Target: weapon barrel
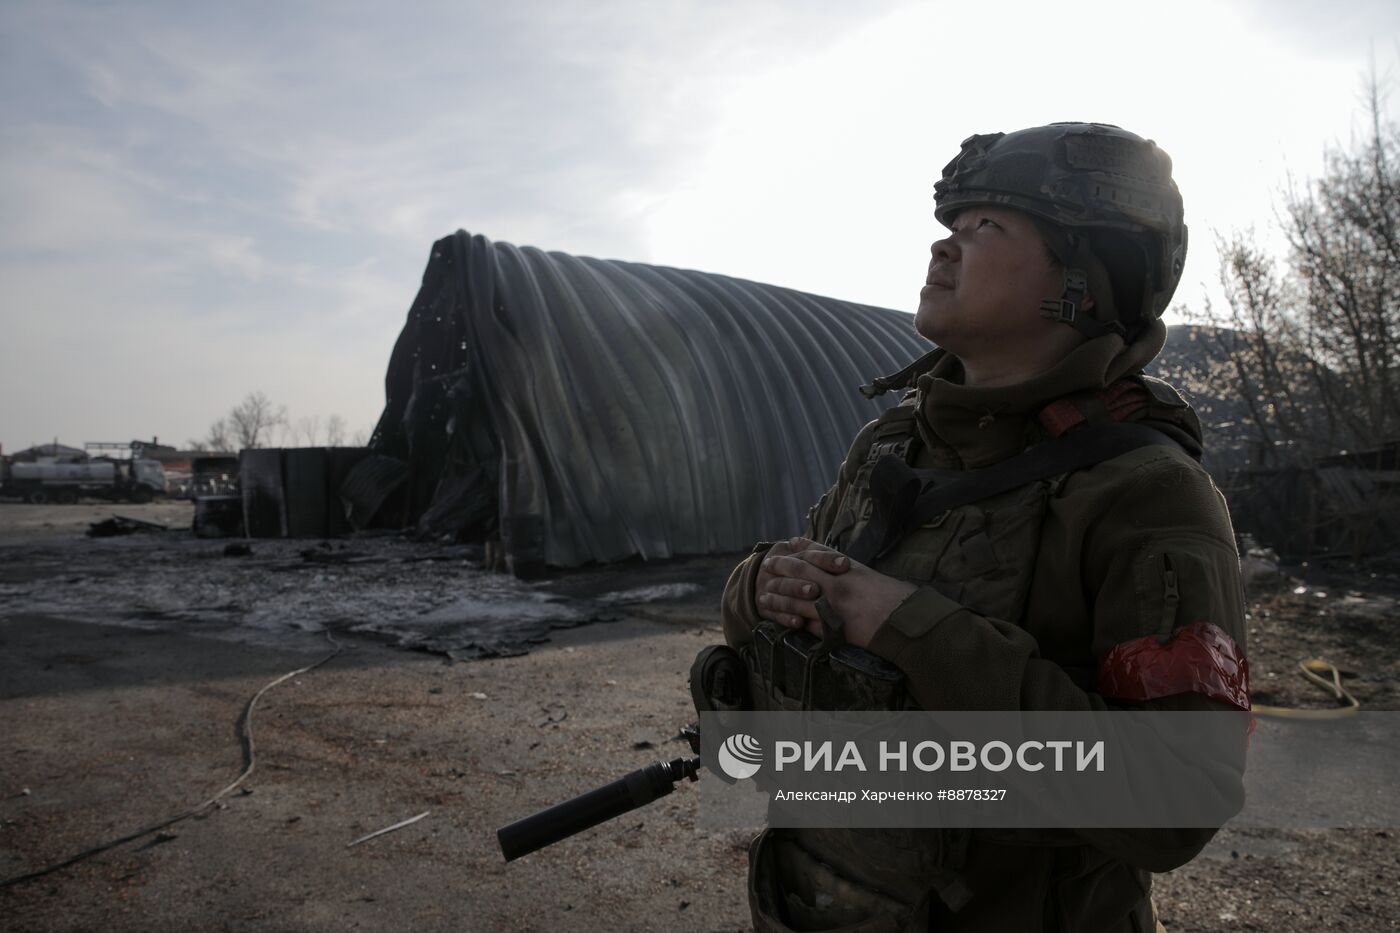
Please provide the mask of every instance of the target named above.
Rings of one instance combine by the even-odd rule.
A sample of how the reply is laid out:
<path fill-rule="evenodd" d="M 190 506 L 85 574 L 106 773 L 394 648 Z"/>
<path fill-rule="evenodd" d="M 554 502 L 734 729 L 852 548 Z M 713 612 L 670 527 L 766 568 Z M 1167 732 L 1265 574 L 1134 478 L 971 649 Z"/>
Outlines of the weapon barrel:
<path fill-rule="evenodd" d="M 670 793 L 674 788 L 674 783 L 688 776 L 694 781 L 701 761 L 699 757 L 654 763 L 610 783 L 497 830 L 498 843 L 507 862 L 513 860 L 642 806 Z"/>

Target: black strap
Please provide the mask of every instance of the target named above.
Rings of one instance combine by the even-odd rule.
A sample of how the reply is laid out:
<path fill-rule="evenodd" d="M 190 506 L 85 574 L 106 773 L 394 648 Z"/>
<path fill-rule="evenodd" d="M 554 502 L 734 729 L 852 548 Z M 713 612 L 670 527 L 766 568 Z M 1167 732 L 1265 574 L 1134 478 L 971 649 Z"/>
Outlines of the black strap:
<path fill-rule="evenodd" d="M 913 470 L 899 457 L 887 456 L 878 460 L 869 477 L 873 512 L 869 523 L 844 552 L 853 560 L 865 564 L 889 551 L 902 538 L 906 530 L 920 526 L 945 511 L 1054 476 L 1095 464 L 1147 445 L 1170 446 L 1185 450 L 1176 440 L 1160 430 L 1142 424 L 1117 422 L 1090 426 L 1037 445 L 1012 458 L 984 468 L 958 472 L 952 479 L 948 470 Z"/>
<path fill-rule="evenodd" d="M 942 351 L 936 347 L 894 374 L 874 378 L 870 384 L 859 386 L 859 392 L 868 399 L 872 399 L 894 388 L 908 387 L 916 376 L 931 368 L 936 357 Z"/>

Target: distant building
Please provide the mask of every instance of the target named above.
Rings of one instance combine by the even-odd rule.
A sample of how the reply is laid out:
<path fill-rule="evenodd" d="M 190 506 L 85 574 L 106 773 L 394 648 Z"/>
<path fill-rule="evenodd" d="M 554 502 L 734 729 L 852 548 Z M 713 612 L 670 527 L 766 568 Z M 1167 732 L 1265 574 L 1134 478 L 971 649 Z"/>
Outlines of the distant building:
<path fill-rule="evenodd" d="M 230 458 L 236 462 L 237 454 L 233 452 L 186 450 L 179 449 L 172 446 L 159 444 L 157 437 L 148 442 L 139 440 L 131 440 L 130 447 L 133 458 L 155 460 L 161 463 L 168 473 L 172 471 L 185 474 L 192 473 L 196 459 L 209 457 Z"/>
<path fill-rule="evenodd" d="M 42 460 L 52 460 L 60 462 L 68 462 L 83 461 L 88 459 L 88 454 L 83 450 L 53 442 L 53 443 L 38 445 L 19 451 L 12 455 L 12 459 L 16 462 L 36 462 Z"/>

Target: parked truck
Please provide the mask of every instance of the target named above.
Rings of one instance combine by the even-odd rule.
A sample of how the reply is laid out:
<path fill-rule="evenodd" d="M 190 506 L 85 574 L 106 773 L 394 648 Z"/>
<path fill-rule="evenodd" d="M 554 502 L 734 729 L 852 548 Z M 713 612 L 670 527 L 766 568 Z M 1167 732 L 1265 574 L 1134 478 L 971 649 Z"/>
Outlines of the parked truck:
<path fill-rule="evenodd" d="M 142 459 L 122 460 L 97 459 L 80 462 L 0 462 L 0 496 L 21 497 L 32 503 L 72 503 L 85 496 L 144 503 L 165 492 L 166 477 L 160 461 Z"/>

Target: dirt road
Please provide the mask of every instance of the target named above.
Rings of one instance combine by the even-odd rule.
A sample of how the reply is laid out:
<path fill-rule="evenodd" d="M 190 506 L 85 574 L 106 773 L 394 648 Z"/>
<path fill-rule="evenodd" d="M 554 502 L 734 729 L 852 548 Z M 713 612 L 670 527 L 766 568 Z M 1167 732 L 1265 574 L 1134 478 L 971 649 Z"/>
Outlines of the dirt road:
<path fill-rule="evenodd" d="M 243 786 L 206 813 L 31 882 L 0 888 L 0 928 L 22 930 L 736 930 L 748 928 L 743 889 L 747 832 L 697 829 L 696 794 L 688 787 L 637 813 L 511 864 L 503 863 L 493 835 L 498 826 L 656 760 L 682 754 L 676 728 L 693 718 L 684 675 L 697 649 L 720 639 L 713 610 L 730 558 L 606 569 L 530 586 L 491 580 L 456 551 L 381 539 L 316 549 L 316 542 L 255 542 L 249 558 L 224 557 L 224 543 L 188 537 L 188 505 L 158 504 L 142 507 L 0 505 L 0 877 L 31 871 L 200 803 L 231 782 L 243 764 L 234 724 L 251 696 L 278 677 L 333 652 L 326 629 L 344 649 L 325 664 L 268 690 L 253 716 L 257 767 Z M 1169 930 L 1395 930 L 1400 850 L 1393 831 L 1225 832 L 1194 863 L 1158 879 L 1158 905 Z M 1390 618 L 1318 622 L 1315 596 L 1286 594 L 1256 606 L 1257 677 L 1279 684 L 1300 631 L 1365 673 L 1351 682 L 1363 702 L 1393 705 L 1399 655 Z M 451 617 L 480 626 L 509 605 L 547 605 L 528 654 L 463 661 L 390 643 L 456 645 L 444 632 Z M 85 524 L 114 512 L 168 522 L 176 531 L 102 540 L 83 538 Z M 420 821 L 352 848 L 353 839 L 427 811 Z"/>

